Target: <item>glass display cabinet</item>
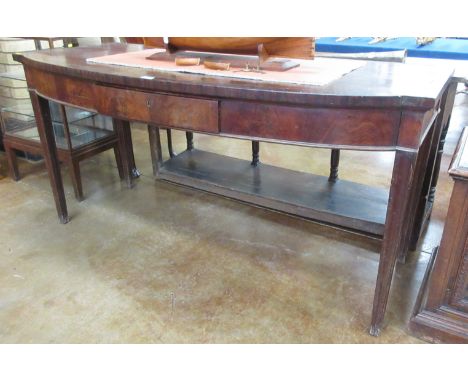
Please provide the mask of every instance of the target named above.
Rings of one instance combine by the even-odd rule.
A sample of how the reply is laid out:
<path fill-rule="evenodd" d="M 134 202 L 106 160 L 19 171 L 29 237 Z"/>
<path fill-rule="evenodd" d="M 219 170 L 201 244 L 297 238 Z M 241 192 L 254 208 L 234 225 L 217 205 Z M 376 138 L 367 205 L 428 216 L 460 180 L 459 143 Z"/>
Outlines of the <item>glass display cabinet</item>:
<path fill-rule="evenodd" d="M 97 154 L 110 149 L 114 150 L 119 176 L 123 179 L 122 165 L 117 136 L 113 129 L 112 118 L 87 111 L 50 102 L 51 113 L 59 161 L 69 166 L 71 178 L 77 200 L 83 200 L 83 194 L 79 162 Z M 20 179 L 16 154 L 18 150 L 37 155 L 42 155 L 42 148 L 31 103 L 2 108 L 0 115 L 0 119 L 3 136 L 3 141 L 8 163 L 10 176 L 15 180 Z"/>

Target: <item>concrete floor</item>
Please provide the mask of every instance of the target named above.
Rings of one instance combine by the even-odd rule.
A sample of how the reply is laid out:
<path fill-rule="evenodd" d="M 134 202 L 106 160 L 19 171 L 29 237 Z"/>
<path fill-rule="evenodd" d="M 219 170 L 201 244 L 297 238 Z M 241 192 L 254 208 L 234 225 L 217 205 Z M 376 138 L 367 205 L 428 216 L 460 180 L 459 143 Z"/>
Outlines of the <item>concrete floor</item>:
<path fill-rule="evenodd" d="M 398 265 L 395 274 L 384 329 L 378 339 L 368 335 L 380 242 L 288 216 L 243 204 L 217 196 L 153 180 L 146 131 L 143 126 L 134 126 L 133 132 L 136 161 L 142 175 L 134 189 L 126 189 L 119 181 L 112 152 L 108 152 L 81 163 L 86 201 L 75 202 L 67 168 L 63 172 L 71 222 L 65 226 L 58 223 L 44 163 L 19 162 L 23 179 L 16 183 L 6 177 L 6 158 L 0 152 L 0 343 L 417 343 L 421 341 L 409 335 L 406 327 L 432 248 L 439 243 L 452 186 L 446 170 L 462 127 L 468 123 L 468 96 L 458 94 L 444 154 L 434 212 L 427 232 L 406 265 Z M 388 187 L 392 169 L 393 153 L 342 152 L 340 178 Z M 261 144 L 261 160 L 265 163 L 328 175 L 329 150 Z M 250 142 L 195 135 L 195 143 L 198 148 L 246 159 L 250 158 Z M 184 147 L 184 133 L 174 132 L 175 148 L 179 153 Z"/>

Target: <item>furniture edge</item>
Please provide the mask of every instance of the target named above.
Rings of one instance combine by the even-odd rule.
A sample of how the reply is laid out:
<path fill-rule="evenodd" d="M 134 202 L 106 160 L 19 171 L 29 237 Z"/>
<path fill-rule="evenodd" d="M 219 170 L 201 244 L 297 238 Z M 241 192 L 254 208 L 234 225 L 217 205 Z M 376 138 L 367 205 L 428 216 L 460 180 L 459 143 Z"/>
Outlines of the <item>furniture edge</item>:
<path fill-rule="evenodd" d="M 246 100 L 264 102 L 280 102 L 286 104 L 306 105 L 311 102 L 317 102 L 317 106 L 334 108 L 339 107 L 375 107 L 375 98 L 383 108 L 394 108 L 402 110 L 429 110 L 435 107 L 440 94 L 436 98 L 426 97 L 415 97 L 406 95 L 382 96 L 373 96 L 370 103 L 364 101 L 363 97 L 355 95 L 343 95 L 333 94 L 321 95 L 313 93 L 305 93 L 301 90 L 281 89 L 253 89 L 248 80 L 241 84 L 237 83 L 226 84 L 222 86 L 214 83 L 194 83 L 187 81 L 164 79 L 159 80 L 125 76 L 106 73 L 95 72 L 78 68 L 72 68 L 39 61 L 27 56 L 29 52 L 13 54 L 13 59 L 23 65 L 44 71 L 71 77 L 104 83 L 111 81 L 113 86 L 129 86 L 140 90 L 171 92 L 175 83 L 181 83 L 184 88 L 182 93 L 189 95 L 199 94 L 202 88 L 205 96 Z M 290 101 L 284 101 L 283 97 L 279 100 L 275 99 L 280 94 L 286 94 Z M 452 77 L 448 77 L 446 83 L 441 91 L 442 93 Z M 263 92 L 265 97 L 259 97 Z M 250 81 L 255 85 L 255 81 Z M 242 98 L 238 95 L 242 93 Z"/>
<path fill-rule="evenodd" d="M 408 326 L 408 330 L 410 334 L 427 342 L 436 343 L 459 343 L 463 344 L 468 343 L 468 336 L 465 328 L 461 326 L 454 320 L 440 311 L 430 311 L 425 308 L 425 302 L 428 291 L 428 285 L 434 270 L 435 260 L 439 251 L 438 245 L 433 250 L 425 273 L 421 284 L 415 304 Z"/>
<path fill-rule="evenodd" d="M 468 167 L 462 163 L 462 159 L 468 157 L 468 125 L 463 130 L 454 153 L 451 163 L 449 167 L 449 173 L 451 177 L 457 178 L 468 179 Z"/>

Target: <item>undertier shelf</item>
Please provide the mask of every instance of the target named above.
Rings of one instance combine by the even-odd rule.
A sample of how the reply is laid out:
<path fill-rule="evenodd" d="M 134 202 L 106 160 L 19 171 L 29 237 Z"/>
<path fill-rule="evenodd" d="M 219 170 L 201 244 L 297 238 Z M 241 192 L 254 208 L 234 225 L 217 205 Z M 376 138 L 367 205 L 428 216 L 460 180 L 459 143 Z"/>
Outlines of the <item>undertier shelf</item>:
<path fill-rule="evenodd" d="M 389 194 L 388 190 L 343 180 L 338 180 L 334 183 L 328 181 L 327 177 L 291 170 L 264 164 L 253 167 L 248 161 L 194 149 L 190 151 L 186 151 L 166 161 L 160 169 L 158 179 L 164 180 L 218 194 L 241 201 L 332 225 L 375 236 L 383 236 Z"/>

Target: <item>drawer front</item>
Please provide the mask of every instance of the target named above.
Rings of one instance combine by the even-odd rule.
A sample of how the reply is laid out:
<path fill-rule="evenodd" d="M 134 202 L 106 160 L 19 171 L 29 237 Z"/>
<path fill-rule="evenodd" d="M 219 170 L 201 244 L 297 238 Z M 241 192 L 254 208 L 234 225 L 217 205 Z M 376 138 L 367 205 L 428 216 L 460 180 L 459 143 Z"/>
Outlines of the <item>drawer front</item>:
<path fill-rule="evenodd" d="M 27 68 L 26 73 L 29 88 L 36 90 L 40 95 L 53 100 L 95 111 L 117 118 L 139 121 L 165 127 L 170 127 L 203 132 L 219 133 L 218 120 L 218 101 L 204 99 L 175 96 L 114 88 L 95 84 L 91 82 L 63 76 L 58 76 L 33 68 Z"/>
<path fill-rule="evenodd" d="M 210 100 L 175 96 L 112 88 L 103 86 L 96 85 L 95 90 L 96 97 L 98 104 L 98 111 L 103 114 L 110 115 L 117 118 L 140 121 L 160 126 L 185 129 L 197 131 L 217 133 L 219 131 L 218 126 L 218 102 Z"/>
<path fill-rule="evenodd" d="M 220 105 L 220 117 L 221 133 L 240 136 L 249 136 L 272 139 L 283 141 L 290 141 L 331 145 L 365 146 L 369 147 L 378 146 L 391 146 L 395 144 L 400 115 L 398 111 L 384 111 L 372 109 L 367 110 L 349 109 L 306 108 L 282 106 L 235 101 L 222 101 Z"/>

